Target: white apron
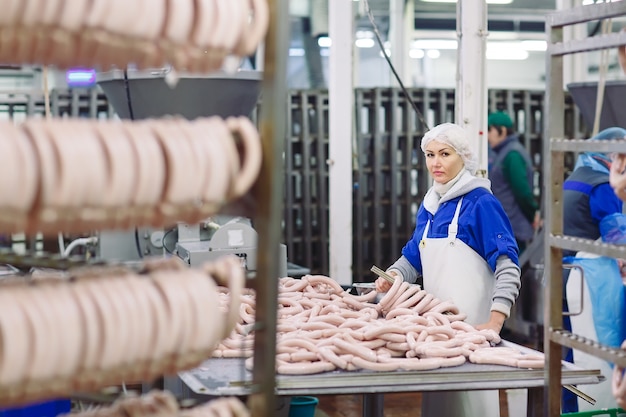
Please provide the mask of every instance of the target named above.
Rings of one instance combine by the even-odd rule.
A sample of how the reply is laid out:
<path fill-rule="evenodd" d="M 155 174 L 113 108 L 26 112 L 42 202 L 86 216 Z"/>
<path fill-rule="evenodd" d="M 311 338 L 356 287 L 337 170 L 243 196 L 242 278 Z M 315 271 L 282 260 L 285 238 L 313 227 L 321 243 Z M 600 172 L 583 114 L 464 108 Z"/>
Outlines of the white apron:
<path fill-rule="evenodd" d="M 443 301 L 452 300 L 458 307 L 461 312 L 467 314 L 467 322 L 473 325 L 484 323 L 489 320 L 495 279 L 493 272 L 485 260 L 464 242 L 456 238 L 458 227 L 458 219 L 462 201 L 462 197 L 458 202 L 453 219 L 448 228 L 448 238 L 427 238 L 430 222 L 426 226 L 419 246 L 422 268 L 424 289 Z M 497 389 L 487 391 L 469 391 L 425 392 L 422 397 L 422 417 L 452 416 L 457 417 L 499 417 L 499 397 Z"/>

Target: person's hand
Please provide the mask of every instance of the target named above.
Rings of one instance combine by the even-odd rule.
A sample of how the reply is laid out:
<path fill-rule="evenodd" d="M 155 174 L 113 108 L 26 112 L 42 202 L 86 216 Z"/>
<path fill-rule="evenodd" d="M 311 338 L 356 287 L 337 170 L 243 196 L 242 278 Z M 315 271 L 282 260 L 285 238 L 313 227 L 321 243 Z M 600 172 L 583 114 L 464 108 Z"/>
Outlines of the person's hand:
<path fill-rule="evenodd" d="M 491 311 L 489 321 L 485 323 L 474 326 L 478 330 L 489 329 L 494 331 L 499 334 L 503 326 L 506 317 L 503 313 L 496 311 Z"/>
<path fill-rule="evenodd" d="M 533 221 L 532 226 L 534 230 L 537 230 L 541 228 L 543 224 L 543 220 L 541 219 L 541 215 L 539 211 L 537 211 L 536 213 L 535 211 L 535 216 Z"/>
<path fill-rule="evenodd" d="M 618 60 L 623 71 L 626 75 L 626 45 L 620 45 L 618 48 Z M 621 31 L 626 31 L 626 27 L 621 29 L 623 30 Z"/>
<path fill-rule="evenodd" d="M 380 293 L 382 293 L 386 292 L 391 288 L 392 284 L 388 281 L 385 279 L 381 277 L 380 277 L 375 281 L 376 287 L 376 291 Z M 395 276 L 393 277 L 399 276 L 397 272 L 393 270 L 389 271 L 386 271 L 388 275 Z"/>
<path fill-rule="evenodd" d="M 626 407 L 626 380 L 625 373 L 624 369 L 616 365 L 613 370 L 613 374 L 611 386 L 612 386 L 612 392 L 615 399 L 620 408 Z M 626 350 L 626 341 L 624 341 L 621 346 L 621 349 Z"/>
<path fill-rule="evenodd" d="M 377 293 L 383 293 L 388 291 L 391 287 L 391 283 L 388 282 L 388 281 L 381 277 L 379 277 L 375 282 L 376 286 L 375 288 Z"/>
<path fill-rule="evenodd" d="M 609 179 L 610 184 L 618 198 L 623 201 L 626 201 L 626 154 L 622 153 L 612 155 L 612 161 L 610 170 Z"/>
<path fill-rule="evenodd" d="M 618 258 L 616 259 L 618 266 L 622 279 L 625 283 L 626 286 L 626 259 Z"/>

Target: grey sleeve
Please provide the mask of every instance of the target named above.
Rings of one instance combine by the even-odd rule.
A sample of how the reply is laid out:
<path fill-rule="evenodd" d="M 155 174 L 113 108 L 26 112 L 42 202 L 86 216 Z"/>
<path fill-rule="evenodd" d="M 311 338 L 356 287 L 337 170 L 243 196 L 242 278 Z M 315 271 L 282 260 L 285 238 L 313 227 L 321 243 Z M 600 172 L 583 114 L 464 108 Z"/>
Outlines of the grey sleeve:
<path fill-rule="evenodd" d="M 403 281 L 410 283 L 416 283 L 418 278 L 420 275 L 413 265 L 409 262 L 407 258 L 402 255 L 402 256 L 395 261 L 386 271 L 394 270 L 398 272 L 402 277 Z"/>
<path fill-rule="evenodd" d="M 503 255 L 497 258 L 495 276 L 496 282 L 492 300 L 491 311 L 498 311 L 502 313 L 508 318 L 510 315 L 510 311 L 518 296 L 521 283 L 521 269 L 507 256 Z"/>

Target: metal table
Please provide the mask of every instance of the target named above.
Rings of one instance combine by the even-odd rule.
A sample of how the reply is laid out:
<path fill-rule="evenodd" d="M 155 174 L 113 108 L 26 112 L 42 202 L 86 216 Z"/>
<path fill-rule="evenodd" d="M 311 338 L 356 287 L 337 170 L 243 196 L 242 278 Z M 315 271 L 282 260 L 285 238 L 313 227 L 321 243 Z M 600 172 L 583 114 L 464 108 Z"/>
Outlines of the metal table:
<path fill-rule="evenodd" d="M 280 396 L 346 394 L 364 394 L 363 416 L 382 416 L 383 393 L 524 388 L 528 388 L 528 415 L 537 416 L 543 415 L 543 389 L 545 382 L 545 374 L 543 369 L 522 369 L 496 365 L 480 365 L 467 362 L 461 366 L 425 371 L 404 371 L 382 372 L 364 370 L 352 371 L 335 371 L 309 375 L 276 375 L 276 394 Z M 238 396 L 247 395 L 253 390 L 251 373 L 245 369 L 244 359 L 213 358 L 206 361 L 200 366 L 192 370 L 179 373 L 179 377 L 194 394 L 201 396 Z M 563 361 L 562 383 L 574 385 L 585 384 L 596 384 L 605 380 L 599 370 L 590 370 L 584 369 Z M 500 345 L 514 347 L 529 354 L 538 352 L 504 340 Z"/>

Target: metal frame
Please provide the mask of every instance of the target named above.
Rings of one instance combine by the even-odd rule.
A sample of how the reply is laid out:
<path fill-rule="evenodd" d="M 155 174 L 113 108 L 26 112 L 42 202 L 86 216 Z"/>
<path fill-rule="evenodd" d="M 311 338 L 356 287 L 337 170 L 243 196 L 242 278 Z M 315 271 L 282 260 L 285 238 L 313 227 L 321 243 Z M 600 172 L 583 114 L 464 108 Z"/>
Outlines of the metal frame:
<path fill-rule="evenodd" d="M 53 89 L 50 93 L 50 112 L 52 117 L 63 117 L 61 116 L 96 118 L 111 118 L 115 113 L 103 92 L 98 88 L 76 88 L 74 89 Z M 0 94 L 0 114 L 5 114 L 8 119 L 19 120 L 36 115 L 43 115 L 45 110 L 44 92 L 36 90 L 16 90 L 10 91 L 2 90 Z"/>
<path fill-rule="evenodd" d="M 608 347 L 562 330 L 562 296 L 563 291 L 562 268 L 562 250 L 584 250 L 609 256 L 624 257 L 625 248 L 612 245 L 600 244 L 584 239 L 578 239 L 563 235 L 563 209 L 564 155 L 566 151 L 580 151 L 591 150 L 590 144 L 585 144 L 581 141 L 564 141 L 565 134 L 564 130 L 565 122 L 564 108 L 565 96 L 563 85 L 563 56 L 567 54 L 612 48 L 626 43 L 626 33 L 606 35 L 579 40 L 564 41 L 564 27 L 575 24 L 626 15 L 626 1 L 583 6 L 549 14 L 546 19 L 546 30 L 548 49 L 544 127 L 543 160 L 545 211 L 545 268 L 548 284 L 546 288 L 545 307 L 544 351 L 546 355 L 545 390 L 545 415 L 560 416 L 561 382 L 561 351 L 563 346 L 577 349 L 626 367 L 626 352 Z M 626 141 L 607 141 L 606 143 L 593 145 L 593 151 L 626 151 Z"/>
<path fill-rule="evenodd" d="M 284 192 L 283 165 L 284 142 L 286 125 L 285 105 L 287 101 L 286 64 L 289 34 L 288 20 L 288 9 L 286 0 L 268 0 L 270 16 L 264 48 L 264 68 L 262 86 L 263 101 L 259 113 L 259 129 L 262 141 L 263 160 L 259 177 L 253 191 L 257 206 L 254 219 L 259 241 L 265 243 L 258 246 L 256 278 L 252 281 L 256 292 L 256 322 L 254 346 L 253 382 L 253 392 L 249 397 L 249 406 L 252 417 L 274 416 L 276 408 L 275 388 L 276 318 L 278 293 L 279 255 L 276 249 L 280 242 Z"/>
<path fill-rule="evenodd" d="M 498 365 L 478 365 L 467 362 L 459 367 L 441 368 L 428 371 L 401 371 L 381 372 L 365 370 L 351 371 L 340 370 L 308 375 L 277 375 L 276 380 L 276 394 L 280 396 L 358 394 L 363 396 L 362 417 L 383 417 L 384 394 L 388 393 L 521 388 L 528 388 L 528 416 L 542 416 L 543 369 L 519 369 Z M 186 396 L 201 400 L 207 396 L 246 395 L 250 389 L 250 373 L 243 368 L 244 358 L 213 358 L 206 361 L 198 368 L 179 373 L 180 378 L 186 383 Z M 572 364 L 563 363 L 563 384 L 594 384 L 604 380 L 599 371 L 582 369 Z M 535 352 L 530 349 L 504 340 L 502 345 L 513 347 L 527 353 Z"/>

